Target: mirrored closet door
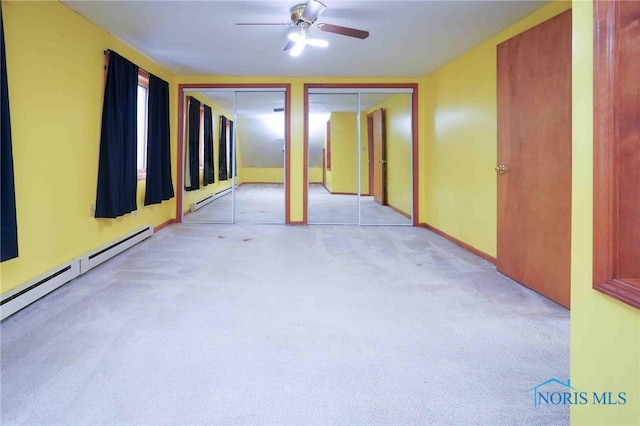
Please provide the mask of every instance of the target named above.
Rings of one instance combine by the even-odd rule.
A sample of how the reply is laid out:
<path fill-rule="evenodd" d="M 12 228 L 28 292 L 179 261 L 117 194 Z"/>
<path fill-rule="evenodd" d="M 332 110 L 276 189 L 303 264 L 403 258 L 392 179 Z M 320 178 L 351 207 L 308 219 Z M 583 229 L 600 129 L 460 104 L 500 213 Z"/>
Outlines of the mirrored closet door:
<path fill-rule="evenodd" d="M 369 89 L 343 89 L 319 88 L 309 89 L 308 100 L 308 219 L 308 224 L 408 225 L 412 225 L 413 201 L 413 155 L 412 90 Z"/>
<path fill-rule="evenodd" d="M 184 136 L 184 170 L 183 221 L 187 223 L 285 223 L 285 142 L 285 121 L 284 117 L 285 95 L 284 91 L 263 90 L 208 89 L 192 89 L 185 91 Z"/>

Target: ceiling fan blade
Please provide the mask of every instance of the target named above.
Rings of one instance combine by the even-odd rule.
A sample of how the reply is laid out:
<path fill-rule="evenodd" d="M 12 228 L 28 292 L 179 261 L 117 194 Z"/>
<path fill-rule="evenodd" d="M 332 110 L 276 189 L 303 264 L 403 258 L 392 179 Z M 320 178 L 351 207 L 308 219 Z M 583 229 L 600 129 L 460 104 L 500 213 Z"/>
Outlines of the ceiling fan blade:
<path fill-rule="evenodd" d="M 285 46 L 283 50 L 283 51 L 287 51 L 294 47 L 296 44 L 296 42 L 291 40 L 289 40 L 287 44 Z"/>
<path fill-rule="evenodd" d="M 316 26 L 321 31 L 333 33 L 346 36 L 362 39 L 366 39 L 369 35 L 368 31 L 361 30 L 330 24 L 321 23 Z"/>
<path fill-rule="evenodd" d="M 319 1 L 315 0 L 309 0 L 303 12 L 302 11 L 301 19 L 307 22 L 311 23 L 315 22 L 321 13 L 327 8 L 324 4 Z"/>
<path fill-rule="evenodd" d="M 240 26 L 291 26 L 294 24 L 288 23 L 235 23 L 235 25 Z"/>

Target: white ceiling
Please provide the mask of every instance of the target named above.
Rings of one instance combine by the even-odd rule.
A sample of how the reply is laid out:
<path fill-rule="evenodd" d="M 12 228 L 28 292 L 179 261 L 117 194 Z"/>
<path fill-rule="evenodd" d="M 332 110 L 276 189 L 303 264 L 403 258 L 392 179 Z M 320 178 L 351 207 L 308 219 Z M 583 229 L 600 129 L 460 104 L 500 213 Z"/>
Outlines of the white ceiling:
<path fill-rule="evenodd" d="M 545 4 L 549 0 L 539 1 L 436 1 L 322 0 L 327 8 L 317 21 L 369 31 L 371 36 L 364 40 L 322 32 L 314 28 L 310 29 L 310 36 L 327 40 L 331 44 L 327 49 L 308 47 L 297 59 L 283 51 L 290 28 L 286 26 L 235 26 L 239 22 L 290 23 L 290 7 L 306 1 L 289 0 L 253 1 L 232 0 L 186 1 L 139 1 L 62 0 L 64 4 L 141 52 L 177 75 L 297 76 L 420 77 L 434 70 Z"/>

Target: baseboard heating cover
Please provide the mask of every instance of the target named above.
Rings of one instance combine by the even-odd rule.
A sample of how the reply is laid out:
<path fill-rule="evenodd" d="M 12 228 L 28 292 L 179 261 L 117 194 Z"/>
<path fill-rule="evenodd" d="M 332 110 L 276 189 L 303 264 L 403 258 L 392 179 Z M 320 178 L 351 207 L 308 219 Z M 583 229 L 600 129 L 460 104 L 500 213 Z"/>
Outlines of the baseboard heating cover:
<path fill-rule="evenodd" d="M 0 321 L 20 310 L 51 292 L 80 275 L 80 261 L 77 259 L 52 270 L 47 272 L 27 282 L 4 295 L 0 303 Z"/>
<path fill-rule="evenodd" d="M 221 197 L 225 195 L 230 192 L 231 192 L 231 188 L 230 188 L 223 190 L 210 195 L 198 201 L 191 204 L 191 211 L 192 213 L 208 204 L 216 199 Z"/>
<path fill-rule="evenodd" d="M 80 273 L 83 274 L 102 263 L 106 261 L 136 244 L 153 235 L 153 227 L 149 225 L 130 233 L 91 252 L 86 254 L 80 258 Z"/>
<path fill-rule="evenodd" d="M 4 319 L 41 298 L 68 282 L 136 244 L 153 235 L 153 229 L 152 225 L 147 225 L 101 247 L 41 275 L 6 293 L 0 301 L 0 321 Z"/>

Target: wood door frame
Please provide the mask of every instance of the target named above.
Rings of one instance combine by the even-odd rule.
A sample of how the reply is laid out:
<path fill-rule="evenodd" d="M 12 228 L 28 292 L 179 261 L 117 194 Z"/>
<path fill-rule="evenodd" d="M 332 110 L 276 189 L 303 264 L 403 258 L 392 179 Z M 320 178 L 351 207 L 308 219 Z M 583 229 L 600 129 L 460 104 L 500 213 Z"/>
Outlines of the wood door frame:
<path fill-rule="evenodd" d="M 304 94 L 303 107 L 304 111 L 303 140 L 303 224 L 308 224 L 308 160 L 309 142 L 308 138 L 309 120 L 309 90 L 317 88 L 360 89 L 411 89 L 413 93 L 406 93 L 411 95 L 412 137 L 412 215 L 412 226 L 419 226 L 418 214 L 419 212 L 419 178 L 418 169 L 419 163 L 418 140 L 418 83 L 391 83 L 351 84 L 347 83 L 337 84 L 328 84 L 304 83 Z"/>
<path fill-rule="evenodd" d="M 618 189 L 620 160 L 618 153 L 618 116 L 616 112 L 620 101 L 620 73 L 617 65 L 620 53 L 620 41 L 619 3 L 615 1 L 596 1 L 594 5 L 594 63 L 593 86 L 594 117 L 593 200 L 593 288 L 607 295 L 636 308 L 640 309 L 640 277 L 624 278 L 619 277 L 617 269 L 619 249 L 618 236 L 620 229 L 618 211 L 619 193 Z"/>
<path fill-rule="evenodd" d="M 367 114 L 367 133 L 368 155 L 368 193 L 363 195 L 369 196 L 373 195 L 373 176 L 374 172 L 373 161 L 373 113 L 369 113 L 371 114 Z"/>
<path fill-rule="evenodd" d="M 370 188 L 370 192 L 373 197 L 375 202 L 377 203 L 375 187 L 376 187 L 376 164 L 375 160 L 376 156 L 376 132 L 375 125 L 376 121 L 375 116 L 379 111 L 381 132 L 380 137 L 380 164 L 381 194 L 378 194 L 381 200 L 380 205 L 391 207 L 395 210 L 400 210 L 388 204 L 387 187 L 387 169 L 386 162 L 387 158 L 386 121 L 386 113 L 384 108 L 378 108 L 371 113 L 371 124 L 373 130 L 371 134 L 371 152 L 372 174 L 373 178 L 370 180 L 373 182 Z M 369 124 L 369 115 L 367 115 L 367 124 Z M 406 216 L 406 213 L 402 214 Z"/>
<path fill-rule="evenodd" d="M 291 117 L 291 83 L 277 84 L 220 84 L 200 83 L 178 84 L 178 115 L 177 138 L 177 157 L 178 163 L 177 167 L 176 190 L 176 214 L 175 223 L 182 223 L 183 185 L 184 149 L 183 142 L 184 120 L 184 98 L 186 89 L 256 89 L 280 89 L 284 92 L 285 102 L 285 121 L 284 125 L 285 135 L 285 224 L 291 224 L 291 181 L 290 177 L 291 163 L 290 151 Z"/>

